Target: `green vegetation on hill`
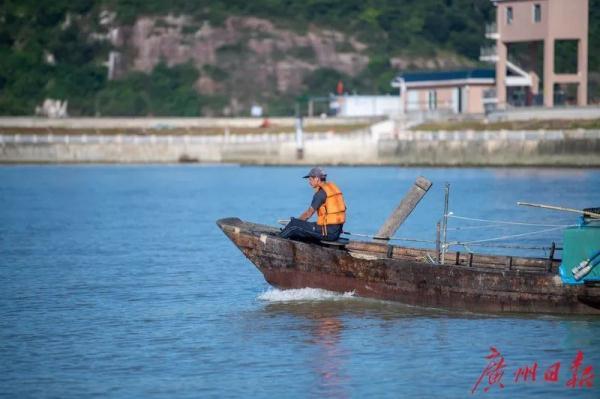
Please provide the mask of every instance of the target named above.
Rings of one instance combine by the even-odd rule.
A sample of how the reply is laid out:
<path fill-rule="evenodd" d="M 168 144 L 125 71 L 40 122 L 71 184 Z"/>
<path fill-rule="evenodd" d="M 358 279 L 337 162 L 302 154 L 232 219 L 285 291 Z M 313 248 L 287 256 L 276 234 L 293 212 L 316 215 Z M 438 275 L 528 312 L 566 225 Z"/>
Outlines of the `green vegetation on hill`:
<path fill-rule="evenodd" d="M 310 0 L 303 1 L 289 0 L 228 0 L 217 2 L 210 0 L 172 0 L 168 2 L 160 0 L 105 0 L 103 3 L 116 10 L 121 20 L 126 23 L 132 22 L 137 15 L 144 14 L 184 13 L 195 16 L 198 20 L 208 19 L 217 24 L 231 14 L 257 16 L 273 20 L 283 26 L 303 30 L 311 23 L 345 32 L 359 33 L 361 39 L 366 41 L 382 50 L 393 51 L 410 51 L 422 55 L 440 48 L 451 50 L 471 58 L 477 58 L 484 31 L 483 22 L 493 17 L 493 6 L 489 0 Z"/>
<path fill-rule="evenodd" d="M 111 81 L 97 93 L 95 113 L 101 115 L 121 116 L 136 115 L 171 116 L 198 116 L 203 109 L 219 109 L 226 105 L 226 100 L 218 96 L 201 96 L 194 90 L 194 84 L 199 74 L 193 65 L 189 64 L 178 65 L 171 68 L 162 63 L 155 67 L 151 74 L 146 74 L 139 72 L 132 72 L 124 79 Z"/>
<path fill-rule="evenodd" d="M 396 72 L 390 65 L 390 56 L 399 54 L 423 57 L 433 56 L 439 50 L 460 55 L 476 61 L 484 40 L 484 22 L 492 20 L 494 13 L 490 0 L 225 0 L 218 2 L 207 0 L 64 0 L 4 0 L 0 5 L 0 115 L 28 115 L 46 98 L 68 99 L 70 115 L 196 115 L 221 112 L 232 92 L 218 96 L 204 96 L 193 90 L 193 83 L 201 72 L 218 81 L 228 80 L 230 71 L 211 66 L 197 72 L 191 64 L 170 68 L 161 63 L 151 74 L 131 73 L 118 81 L 107 81 L 105 64 L 110 48 L 105 41 L 90 40 L 91 33 L 100 31 L 99 14 L 106 9 L 116 12 L 118 21 L 123 24 L 130 24 L 142 15 L 188 14 L 198 21 L 207 20 L 218 26 L 230 15 L 255 16 L 270 19 L 278 26 L 305 32 L 310 24 L 355 35 L 369 46 L 370 64 L 360 75 L 351 77 L 323 67 L 304 77 L 305 95 L 325 95 L 333 90 L 338 80 L 343 79 L 347 88 L 361 92 L 382 93 L 390 92 L 389 82 Z M 590 75 L 600 80 L 600 53 L 592 51 L 600 46 L 600 0 L 590 0 Z M 288 94 L 271 93 L 269 111 L 272 115 L 289 113 L 293 110 L 294 98 Z M 310 48 L 296 48 L 293 56 L 314 62 L 314 54 Z M 593 96 L 599 91 L 597 82 L 591 84 Z"/>
<path fill-rule="evenodd" d="M 31 114 L 36 106 L 45 98 L 69 99 L 69 108 L 73 114 L 92 114 L 95 94 L 106 85 L 106 70 L 101 63 L 107 58 L 108 48 L 99 42 L 91 42 L 83 39 L 82 21 L 74 21 L 70 25 L 65 23 L 67 14 L 81 16 L 89 14 L 95 5 L 92 0 L 58 1 L 45 1 L 41 4 L 34 0 L 7 0 L 0 5 L 0 114 L 9 115 Z M 47 59 L 49 53 L 54 55 L 54 62 Z"/>

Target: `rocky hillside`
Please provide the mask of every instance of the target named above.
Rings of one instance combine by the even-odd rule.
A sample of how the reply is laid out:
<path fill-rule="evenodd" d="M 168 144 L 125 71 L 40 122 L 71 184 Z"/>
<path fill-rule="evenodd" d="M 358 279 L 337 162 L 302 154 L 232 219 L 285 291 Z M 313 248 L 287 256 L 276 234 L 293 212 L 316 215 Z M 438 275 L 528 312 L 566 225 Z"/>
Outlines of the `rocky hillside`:
<path fill-rule="evenodd" d="M 163 61 L 170 67 L 183 64 L 192 64 L 200 73 L 194 85 L 199 93 L 207 95 L 229 95 L 231 100 L 224 109 L 211 111 L 239 114 L 253 102 L 266 105 L 282 97 L 289 98 L 305 93 L 322 95 L 334 91 L 337 77 L 346 82 L 347 88 L 356 90 L 356 80 L 367 68 L 372 58 L 369 52 L 369 46 L 353 35 L 345 34 L 339 31 L 312 26 L 302 33 L 276 26 L 273 22 L 264 18 L 232 16 L 227 18 L 221 26 L 213 26 L 208 20 L 198 24 L 189 16 L 168 16 L 161 17 L 141 17 L 131 26 L 119 26 L 111 28 L 114 48 L 117 53 L 114 78 L 124 78 L 131 70 L 150 73 Z M 473 62 L 453 54 L 424 57 L 406 57 L 398 56 L 390 58 L 390 69 L 429 69 L 458 67 L 473 64 Z M 319 74 L 325 77 L 325 87 L 311 87 L 313 93 L 307 90 L 315 80 L 313 86 L 319 86 Z"/>
<path fill-rule="evenodd" d="M 237 92 L 241 100 L 249 100 L 262 97 L 264 92 L 273 93 L 297 93 L 302 90 L 304 77 L 321 68 L 329 68 L 350 76 L 356 76 L 368 66 L 369 58 L 365 52 L 367 46 L 354 38 L 335 31 L 312 27 L 305 35 L 275 27 L 271 21 L 252 17 L 228 17 L 222 26 L 213 27 L 207 20 L 199 26 L 193 24 L 188 16 L 144 17 L 137 20 L 132 28 L 125 29 L 124 51 L 132 56 L 127 60 L 125 70 L 137 70 L 149 73 L 163 60 L 170 66 L 191 62 L 201 73 L 196 85 L 199 92 L 208 94 Z"/>

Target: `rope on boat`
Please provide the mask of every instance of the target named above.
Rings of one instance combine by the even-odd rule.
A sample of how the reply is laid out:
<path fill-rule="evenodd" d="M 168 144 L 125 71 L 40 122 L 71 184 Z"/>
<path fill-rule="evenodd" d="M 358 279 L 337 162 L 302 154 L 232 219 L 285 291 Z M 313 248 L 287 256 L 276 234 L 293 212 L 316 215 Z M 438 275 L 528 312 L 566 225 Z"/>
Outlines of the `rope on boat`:
<path fill-rule="evenodd" d="M 409 238 L 395 237 L 391 237 L 385 241 L 403 241 L 412 242 L 431 243 L 436 243 L 436 241 L 432 240 L 426 240 Z M 345 232 L 345 230 L 342 234 L 355 236 L 369 238 L 373 239 L 377 237 L 376 236 L 367 234 L 355 233 Z"/>
<path fill-rule="evenodd" d="M 505 240 L 549 232 L 563 229 L 569 227 L 576 227 L 576 224 L 567 225 L 545 224 L 535 223 L 515 222 L 500 220 L 494 220 L 459 216 L 455 215 L 451 211 L 446 215 L 451 218 L 480 222 L 490 223 L 482 226 L 469 226 L 452 228 L 448 229 L 457 231 L 461 230 L 478 229 L 496 227 L 499 225 L 513 225 L 543 227 L 548 227 L 550 228 L 529 232 L 469 241 L 453 241 L 442 244 L 447 248 L 453 246 L 461 246 L 470 251 L 469 246 L 475 246 L 497 248 L 519 249 L 528 250 L 541 250 L 546 251 L 551 249 L 551 247 L 537 246 L 529 246 L 505 244 L 485 244 L 494 241 Z M 390 237 L 388 241 L 401 241 L 435 244 L 438 241 L 400 237 Z M 367 234 L 343 232 L 343 234 L 374 239 L 376 236 Z"/>
<path fill-rule="evenodd" d="M 534 223 L 516 222 L 506 221 L 475 218 L 454 215 L 451 211 L 447 216 L 450 218 L 473 221 L 484 222 L 496 224 L 517 225 L 527 226 L 550 227 L 557 227 L 564 228 L 574 226 L 572 225 L 567 225 L 545 224 Z"/>
<path fill-rule="evenodd" d="M 493 227 L 497 227 L 499 225 L 495 224 L 487 224 L 489 225 L 475 226 L 468 226 L 451 228 L 447 228 L 448 231 L 452 231 L 469 230 L 480 229 Z"/>
<path fill-rule="evenodd" d="M 536 250 L 542 250 L 546 251 L 551 249 L 551 247 L 535 246 L 526 246 L 506 244 L 491 244 L 493 245 L 482 243 L 476 243 L 472 244 L 469 244 L 469 246 L 477 246 L 481 247 L 500 248 L 513 249 Z M 453 246 L 465 246 L 465 248 L 469 248 L 461 242 L 450 242 L 446 244 L 450 247 Z M 556 246 L 555 250 L 561 250 L 562 248 Z"/>
<path fill-rule="evenodd" d="M 538 234 L 562 229 L 566 227 L 573 227 L 578 225 L 570 225 L 562 226 L 561 226 L 519 234 L 509 235 L 478 240 L 461 242 L 463 241 L 454 241 L 446 243 L 447 247 L 454 246 L 476 246 L 502 248 L 524 249 L 537 250 L 547 250 L 551 247 L 535 246 L 525 246 L 505 244 L 506 245 L 495 244 L 491 245 L 487 245 L 484 243 L 495 241 L 521 237 L 525 236 Z M 429 240 L 400 237 L 390 237 L 388 241 L 404 241 L 408 242 L 431 243 L 435 244 L 436 240 Z M 343 232 L 343 234 L 374 239 L 377 238 L 373 235 L 357 233 Z"/>
<path fill-rule="evenodd" d="M 520 237 L 537 234 L 558 230 L 562 229 L 566 227 L 572 227 L 578 225 L 569 225 L 567 226 L 562 226 L 546 229 L 529 232 L 519 234 L 509 235 L 485 239 L 462 242 L 457 241 L 448 243 L 450 245 L 460 245 L 464 246 L 482 243 Z"/>
<path fill-rule="evenodd" d="M 521 249 L 532 250 L 541 250 L 546 251 L 552 249 L 549 247 L 542 247 L 505 244 L 485 244 L 494 241 L 505 240 L 544 233 L 576 226 L 578 225 L 564 225 L 532 223 L 485 219 L 479 218 L 473 218 L 455 215 L 451 211 L 445 216 L 452 218 L 469 221 L 489 223 L 483 226 L 473 226 L 459 227 L 452 229 L 457 231 L 462 230 L 477 229 L 495 227 L 502 225 L 529 226 L 540 227 L 548 227 L 550 228 L 517 234 L 505 235 L 497 237 L 468 241 L 455 241 L 445 243 L 446 248 L 453 246 L 461 246 L 470 251 L 469 246 L 477 246 L 499 248 Z"/>
<path fill-rule="evenodd" d="M 448 246 L 467 246 L 465 245 L 475 246 L 497 248 L 519 249 L 534 250 L 550 250 L 552 247 L 536 246 L 526 246 L 506 244 L 493 244 L 491 245 L 483 243 L 465 243 L 457 241 L 447 243 Z M 392 237 L 388 240 L 391 240 L 413 242 L 430 243 L 434 244 L 437 242 L 433 240 L 414 239 L 408 238 L 396 237 Z M 375 238 L 374 235 L 363 234 L 357 233 L 343 232 L 343 234 L 362 237 L 369 238 Z"/>
<path fill-rule="evenodd" d="M 434 240 L 429 240 L 415 239 L 396 237 L 392 237 L 388 240 L 397 241 L 405 241 L 412 242 L 431 243 L 436 243 L 436 241 Z"/>

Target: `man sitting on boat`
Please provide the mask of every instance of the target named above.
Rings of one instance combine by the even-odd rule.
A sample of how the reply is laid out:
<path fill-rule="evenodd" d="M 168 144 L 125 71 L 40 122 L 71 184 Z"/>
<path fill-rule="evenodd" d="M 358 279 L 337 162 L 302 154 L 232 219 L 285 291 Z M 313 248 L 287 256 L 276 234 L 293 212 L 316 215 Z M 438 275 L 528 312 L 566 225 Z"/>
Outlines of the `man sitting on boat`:
<path fill-rule="evenodd" d="M 342 193 L 338 187 L 332 182 L 327 182 L 327 174 L 321 167 L 315 167 L 303 178 L 307 178 L 310 185 L 315 191 L 310 207 L 297 218 L 292 218 L 282 231 L 279 233 L 280 237 L 294 239 L 313 241 L 337 241 L 342 231 L 345 220 L 346 208 Z M 317 210 L 317 223 L 307 221 Z"/>

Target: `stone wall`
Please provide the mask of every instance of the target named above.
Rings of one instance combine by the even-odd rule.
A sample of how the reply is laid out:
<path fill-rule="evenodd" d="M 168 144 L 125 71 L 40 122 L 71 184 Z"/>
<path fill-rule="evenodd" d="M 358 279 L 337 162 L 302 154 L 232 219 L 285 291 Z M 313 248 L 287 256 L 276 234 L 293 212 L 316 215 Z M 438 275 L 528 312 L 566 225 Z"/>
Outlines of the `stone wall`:
<path fill-rule="evenodd" d="M 472 166 L 555 166 L 600 167 L 600 131 L 579 131 L 469 132 L 402 132 L 384 135 L 377 135 L 367 131 L 348 134 L 314 133 L 304 135 L 303 158 L 298 160 L 297 145 L 293 134 L 209 136 L 20 136 L 0 135 L 0 163 L 164 163 L 187 162 L 257 164 L 314 164 Z"/>
<path fill-rule="evenodd" d="M 43 128 L 51 132 L 51 129 L 97 129 L 101 131 L 105 129 L 142 129 L 165 130 L 175 128 L 186 128 L 190 129 L 197 128 L 258 128 L 263 122 L 264 118 L 200 118 L 192 117 L 186 118 L 162 117 L 142 117 L 70 118 L 62 118 L 54 119 L 30 117 L 0 117 L 0 128 Z M 304 127 L 316 126 L 324 126 L 369 124 L 378 119 L 366 117 L 330 118 L 303 118 Z M 267 118 L 272 126 L 290 127 L 295 126 L 296 119 L 292 117 Z"/>
<path fill-rule="evenodd" d="M 488 120 L 492 122 L 503 121 L 517 121 L 540 120 L 581 120 L 600 119 L 600 107 L 596 106 L 577 107 L 571 106 L 569 107 L 555 107 L 551 108 L 543 107 L 527 107 L 515 108 L 507 110 L 498 110 L 487 115 Z"/>

